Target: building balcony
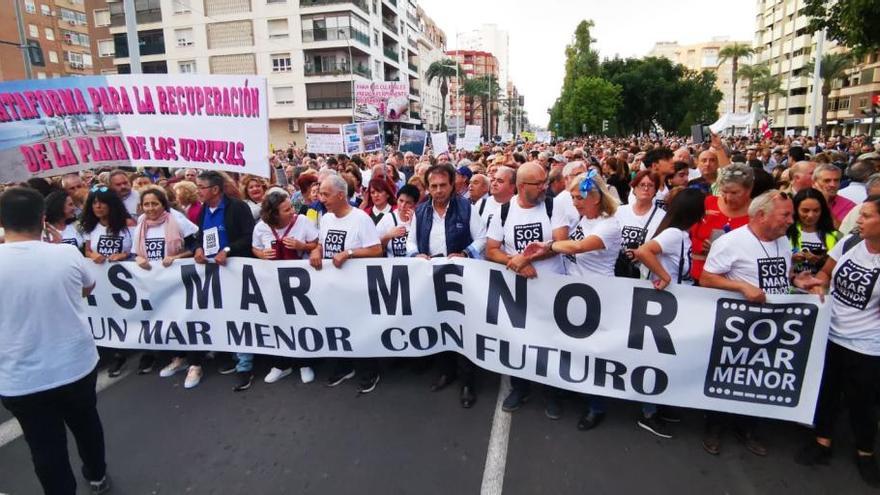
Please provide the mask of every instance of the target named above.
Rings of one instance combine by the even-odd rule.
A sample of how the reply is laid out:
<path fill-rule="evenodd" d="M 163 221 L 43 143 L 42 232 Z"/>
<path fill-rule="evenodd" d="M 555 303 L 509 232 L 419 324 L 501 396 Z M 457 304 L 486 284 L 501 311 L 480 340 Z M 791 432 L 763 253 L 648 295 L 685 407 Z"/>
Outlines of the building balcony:
<path fill-rule="evenodd" d="M 787 107 L 790 108 L 806 107 L 807 103 L 807 95 L 796 95 L 794 96 L 788 96 Z M 783 97 L 782 101 L 784 102 L 785 98 Z"/>
<path fill-rule="evenodd" d="M 367 4 L 364 0 L 300 0 L 300 8 L 319 7 L 342 4 L 352 4 L 356 6 L 365 13 L 369 13 L 369 8 Z"/>
<path fill-rule="evenodd" d="M 370 39 L 368 35 L 357 30 L 351 27 L 340 27 L 338 28 L 302 30 L 302 37 L 303 43 L 330 41 L 343 41 L 348 42 L 348 40 L 353 39 L 368 47 L 370 46 Z"/>
<path fill-rule="evenodd" d="M 399 32 L 398 28 L 393 20 L 390 20 L 386 18 L 383 18 L 382 23 L 384 27 L 393 33 L 397 35 Z"/>
<path fill-rule="evenodd" d="M 420 95 L 420 91 L 418 89 L 411 86 L 409 88 L 409 94 L 417 97 Z"/>
<path fill-rule="evenodd" d="M 412 72 L 417 73 L 418 73 L 418 65 L 414 64 L 415 63 L 408 62 L 408 67 Z"/>
<path fill-rule="evenodd" d="M 384 48 L 383 51 L 386 57 L 394 61 L 399 63 L 399 54 L 393 49 Z"/>
<path fill-rule="evenodd" d="M 410 118 L 412 119 L 419 120 L 421 117 L 419 112 L 417 111 L 411 111 L 410 114 Z"/>
<path fill-rule="evenodd" d="M 793 44 L 793 51 L 796 51 L 806 47 L 810 47 L 812 44 L 812 34 L 805 34 L 795 38 Z"/>
<path fill-rule="evenodd" d="M 410 23 L 414 26 L 419 26 L 419 22 L 417 16 L 416 16 L 409 12 L 407 12 L 406 16 Z"/>
<path fill-rule="evenodd" d="M 352 106 L 352 102 L 351 98 L 315 98 L 311 99 L 307 99 L 307 110 L 323 110 L 346 109 L 350 109 Z"/>
<path fill-rule="evenodd" d="M 371 72 L 369 68 L 362 64 L 358 64 L 353 67 L 347 62 L 327 61 L 319 64 L 307 63 L 304 66 L 304 75 L 309 76 L 335 76 L 357 74 L 369 79 L 371 78 Z"/>
<path fill-rule="evenodd" d="M 396 8 L 397 6 L 397 0 L 383 0 L 387 3 L 391 5 Z"/>

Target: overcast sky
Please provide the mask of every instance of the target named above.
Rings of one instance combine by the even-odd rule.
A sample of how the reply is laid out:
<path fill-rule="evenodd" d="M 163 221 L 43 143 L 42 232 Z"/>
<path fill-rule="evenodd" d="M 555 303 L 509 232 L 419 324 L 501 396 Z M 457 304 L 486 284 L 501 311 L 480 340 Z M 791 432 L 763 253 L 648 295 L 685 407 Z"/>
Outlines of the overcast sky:
<path fill-rule="evenodd" d="M 577 24 L 584 19 L 592 19 L 595 24 L 592 34 L 601 58 L 645 56 L 657 41 L 675 41 L 685 44 L 707 41 L 716 36 L 725 36 L 750 43 L 754 36 L 756 7 L 755 0 L 519 0 L 418 0 L 421 6 L 447 34 L 449 50 L 456 47 L 455 33 L 467 31 L 485 23 L 495 23 L 510 34 L 510 77 L 526 99 L 526 108 L 531 122 L 546 126 L 549 116 L 546 111 L 558 96 L 564 73 L 564 48 L 571 40 Z"/>

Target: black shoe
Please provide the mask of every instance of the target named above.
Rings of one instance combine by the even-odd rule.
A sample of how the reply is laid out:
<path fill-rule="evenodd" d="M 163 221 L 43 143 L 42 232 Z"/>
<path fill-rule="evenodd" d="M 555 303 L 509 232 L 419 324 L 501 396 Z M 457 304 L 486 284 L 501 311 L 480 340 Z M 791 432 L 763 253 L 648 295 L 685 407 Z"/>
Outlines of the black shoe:
<path fill-rule="evenodd" d="M 89 481 L 90 491 L 91 495 L 101 495 L 107 493 L 111 488 L 109 476 L 105 474 L 102 480 L 98 481 Z"/>
<path fill-rule="evenodd" d="M 236 362 L 233 360 L 226 363 L 222 365 L 218 368 L 218 373 L 222 375 L 228 375 L 236 372 Z"/>
<path fill-rule="evenodd" d="M 436 392 L 441 390 L 445 388 L 456 380 L 456 375 L 441 374 L 433 384 L 432 383 L 431 390 L 432 392 Z"/>
<path fill-rule="evenodd" d="M 251 386 L 253 382 L 254 376 L 253 372 L 240 372 L 236 374 L 238 383 L 234 388 L 233 386 L 233 391 L 238 392 L 248 390 Z"/>
<path fill-rule="evenodd" d="M 516 389 L 512 389 L 511 391 L 502 403 L 502 410 L 505 412 L 513 412 L 519 409 L 523 403 L 527 402 L 530 397 L 529 391 L 523 391 Z"/>
<path fill-rule="evenodd" d="M 376 373 L 362 380 L 359 386 L 358 394 L 362 395 L 367 394 L 374 391 L 380 380 L 380 373 Z"/>
<path fill-rule="evenodd" d="M 681 416 L 678 409 L 674 407 L 670 406 L 659 406 L 657 412 L 659 419 L 667 423 L 681 423 Z"/>
<path fill-rule="evenodd" d="M 474 389 L 471 385 L 465 385 L 461 387 L 460 398 L 460 403 L 463 408 L 471 408 L 476 401 L 476 395 Z"/>
<path fill-rule="evenodd" d="M 794 458 L 796 463 L 805 466 L 824 465 L 828 465 L 830 462 L 832 451 L 831 447 L 824 446 L 816 442 L 815 439 L 810 439 L 796 454 Z"/>
<path fill-rule="evenodd" d="M 126 362 L 126 357 L 116 357 L 108 369 L 108 376 L 112 378 L 118 377 L 122 374 L 122 370 Z"/>
<path fill-rule="evenodd" d="M 880 470 L 877 465 L 874 455 L 864 456 L 856 454 L 856 463 L 860 476 L 865 483 L 874 488 L 880 488 Z"/>
<path fill-rule="evenodd" d="M 545 406 L 545 416 L 552 420 L 559 420 L 562 416 L 562 404 L 558 397 L 553 397 L 547 399 Z"/>
<path fill-rule="evenodd" d="M 142 354 L 139 362 L 137 374 L 139 375 L 143 375 L 151 373 L 153 371 L 156 359 L 154 355 L 150 354 Z"/>
<path fill-rule="evenodd" d="M 638 426 L 659 437 L 669 439 L 673 437 L 663 420 L 659 419 L 659 414 L 655 414 L 650 416 L 646 416 L 642 415 L 637 422 Z"/>
<path fill-rule="evenodd" d="M 583 431 L 591 430 L 599 425 L 604 419 L 605 413 L 599 412 L 595 412 L 591 410 L 581 416 L 577 425 L 577 429 Z"/>
<path fill-rule="evenodd" d="M 345 371 L 335 374 L 328 380 L 327 385 L 329 387 L 334 387 L 347 380 L 355 377 L 355 370 L 351 369 L 352 370 Z"/>

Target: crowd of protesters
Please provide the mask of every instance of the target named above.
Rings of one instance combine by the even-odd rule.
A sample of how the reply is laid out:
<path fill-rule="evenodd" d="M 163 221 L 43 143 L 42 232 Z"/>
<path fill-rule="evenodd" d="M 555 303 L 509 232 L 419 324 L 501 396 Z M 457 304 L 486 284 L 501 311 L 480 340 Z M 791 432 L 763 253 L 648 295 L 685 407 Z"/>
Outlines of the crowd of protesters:
<path fill-rule="evenodd" d="M 89 170 L 50 179 L 35 178 L 22 185 L 6 185 L 12 192 L 26 186 L 45 196 L 44 242 L 71 244 L 93 263 L 133 262 L 142 270 L 162 270 L 183 257 L 224 266 L 230 257 L 254 257 L 266 260 L 307 260 L 314 269 L 339 269 L 350 259 L 377 257 L 468 257 L 498 263 L 526 278 L 552 273 L 577 277 L 585 274 L 650 279 L 658 291 L 676 283 L 735 291 L 751 302 L 763 303 L 766 295 L 799 292 L 828 295 L 832 313 L 827 354 L 813 433 L 794 459 L 805 466 L 830 462 L 836 413 L 846 407 L 856 442 L 855 460 L 864 482 L 880 488 L 880 474 L 873 454 L 878 425 L 874 415 L 880 366 L 880 276 L 880 156 L 864 137 L 762 139 L 713 135 L 710 142 L 696 144 L 677 137 L 604 138 L 586 137 L 552 143 L 517 142 L 482 145 L 481 150 L 419 155 L 394 151 L 354 156 L 315 156 L 293 145 L 270 156 L 270 178 L 189 169 Z M 254 384 L 254 354 L 143 352 L 136 373 L 168 377 L 184 372 L 186 389 L 199 386 L 211 358 L 220 374 L 235 374 L 234 391 L 245 391 Z M 328 387 L 357 377 L 359 393 L 368 394 L 379 385 L 383 364 L 379 359 L 335 360 L 319 369 L 320 362 L 266 356 L 272 367 L 263 380 L 272 384 L 297 371 L 304 384 L 315 380 L 317 371 L 326 370 Z M 752 454 L 766 456 L 758 420 L 719 413 L 707 413 L 702 447 L 710 454 L 720 454 L 724 430 L 730 429 Z M 470 408 L 477 400 L 474 364 L 454 352 L 432 357 L 437 372 L 430 390 L 438 391 L 458 381 L 461 407 Z M 642 403 L 637 425 L 658 437 L 672 438 L 670 424 L 680 420 L 675 408 Z M 587 431 L 600 425 L 606 413 L 604 398 L 584 395 L 576 428 Z M 503 411 L 514 412 L 528 400 L 534 387 L 526 380 L 512 377 L 510 393 L 503 402 Z M 545 416 L 558 420 L 563 414 L 561 390 L 543 387 Z M 132 351 L 110 351 L 106 373 L 120 375 Z M 0 364 L 0 385 L 11 376 L 15 361 Z M 769 263 L 777 276 L 764 276 Z"/>

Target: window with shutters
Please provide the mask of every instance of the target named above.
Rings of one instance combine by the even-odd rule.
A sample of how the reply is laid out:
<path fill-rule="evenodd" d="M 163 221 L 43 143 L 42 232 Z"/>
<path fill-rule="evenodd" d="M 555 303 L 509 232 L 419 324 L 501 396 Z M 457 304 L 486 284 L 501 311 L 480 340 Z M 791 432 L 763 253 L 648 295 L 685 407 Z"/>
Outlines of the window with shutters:
<path fill-rule="evenodd" d="M 274 87 L 273 90 L 274 99 L 275 103 L 280 105 L 293 104 L 294 102 L 294 91 L 292 86 L 285 86 L 281 87 Z"/>
<path fill-rule="evenodd" d="M 29 13 L 33 14 L 36 12 L 36 8 L 34 0 L 25 0 L 25 9 L 27 13 Z"/>
<path fill-rule="evenodd" d="M 209 17 L 213 16 L 229 14 L 244 13 L 251 12 L 251 4 L 250 0 L 205 0 L 205 15 Z"/>
<path fill-rule="evenodd" d="M 212 56 L 209 60 L 211 74 L 256 74 L 255 56 L 252 54 L 234 54 L 232 55 Z"/>
<path fill-rule="evenodd" d="M 49 61 L 52 63 L 58 63 L 59 59 L 58 55 L 56 51 L 49 51 L 48 54 Z"/>
<path fill-rule="evenodd" d="M 253 29 L 252 23 L 249 19 L 244 21 L 238 21 L 208 24 L 207 28 L 208 48 L 211 49 L 233 47 L 253 46 L 254 42 Z"/>
<path fill-rule="evenodd" d="M 191 13 L 191 0 L 173 0 L 173 13 L 177 14 Z"/>
<path fill-rule="evenodd" d="M 45 29 L 44 27 L 44 34 L 46 39 L 49 40 L 55 40 L 55 33 L 54 29 L 50 27 L 46 27 Z"/>
<path fill-rule="evenodd" d="M 93 11 L 95 26 L 97 27 L 110 26 L 110 14 L 108 9 L 97 9 Z"/>
<path fill-rule="evenodd" d="M 175 35 L 176 43 L 178 47 L 186 47 L 194 45 L 193 36 L 193 28 L 184 28 L 182 29 L 177 29 L 174 31 Z"/>
<path fill-rule="evenodd" d="M 182 61 L 178 62 L 178 72 L 182 74 L 190 74 L 196 72 L 196 62 L 193 60 L 189 60 L 187 61 Z"/>
<path fill-rule="evenodd" d="M 272 19 L 267 21 L 268 35 L 269 39 L 284 39 L 289 37 L 288 21 L 285 17 L 284 19 Z"/>
<path fill-rule="evenodd" d="M 98 40 L 98 53 L 99 57 L 110 57 L 114 56 L 115 52 L 115 48 L 114 43 L 112 39 L 106 39 L 102 40 Z"/>

